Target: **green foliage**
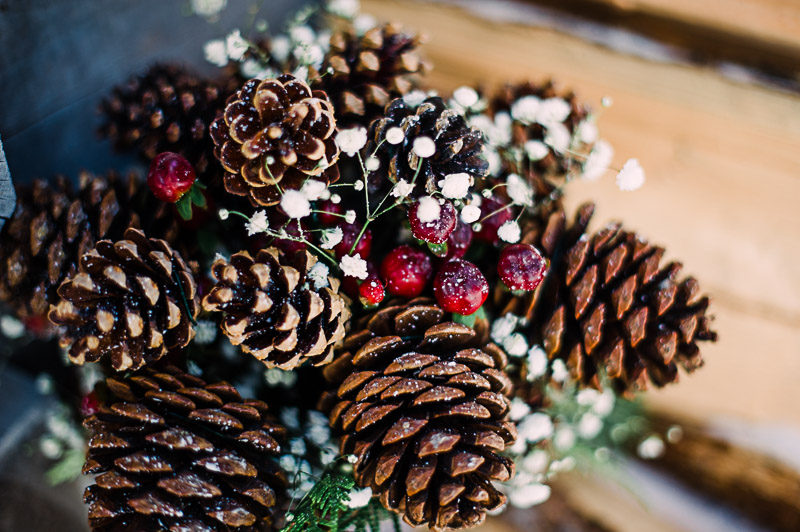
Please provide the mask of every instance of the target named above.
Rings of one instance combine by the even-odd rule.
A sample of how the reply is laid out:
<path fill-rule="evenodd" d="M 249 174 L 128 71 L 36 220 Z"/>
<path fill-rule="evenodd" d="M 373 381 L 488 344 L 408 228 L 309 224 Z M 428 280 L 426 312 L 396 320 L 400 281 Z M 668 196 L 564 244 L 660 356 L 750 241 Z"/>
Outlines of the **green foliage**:
<path fill-rule="evenodd" d="M 81 472 L 85 459 L 85 451 L 82 447 L 66 450 L 58 462 L 49 469 L 46 473 L 46 478 L 51 485 L 56 486 L 65 483 L 74 481 L 81 476 Z"/>

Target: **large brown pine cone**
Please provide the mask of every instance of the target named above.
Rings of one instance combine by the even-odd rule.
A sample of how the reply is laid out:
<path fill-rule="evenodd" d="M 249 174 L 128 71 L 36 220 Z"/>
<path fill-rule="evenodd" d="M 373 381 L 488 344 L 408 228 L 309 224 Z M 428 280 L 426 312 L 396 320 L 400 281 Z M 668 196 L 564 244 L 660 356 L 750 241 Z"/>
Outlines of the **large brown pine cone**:
<path fill-rule="evenodd" d="M 262 81 L 255 79 L 246 82 L 239 92 L 228 99 L 224 114 L 211 125 L 210 132 L 216 146 L 215 153 L 227 172 L 225 178 L 225 187 L 230 193 L 249 197 L 254 204 L 269 206 L 279 203 L 282 189 L 299 189 L 309 177 L 327 183 L 336 181 L 339 176 L 338 167 L 339 149 L 334 140 L 336 125 L 333 109 L 324 92 L 311 90 L 305 82 L 287 73 L 277 78 Z"/>
<path fill-rule="evenodd" d="M 482 133 L 475 128 L 468 127 L 463 116 L 448 107 L 440 97 L 431 97 L 415 108 L 401 99 L 396 99 L 387 106 L 384 117 L 373 122 L 369 131 L 368 154 L 376 150 L 381 166 L 370 176 L 374 186 L 380 188 L 386 185 L 382 181 L 387 174 L 391 184 L 403 180 L 416 185 L 411 195 L 418 196 L 440 190 L 438 182 L 450 174 L 465 173 L 476 179 L 485 177 L 488 173 L 488 164 L 483 155 L 484 143 Z M 415 141 L 421 138 L 432 140 L 435 145 L 435 152 L 429 157 L 421 157 L 415 153 Z M 403 140 L 394 145 L 386 140 L 387 131 L 397 127 L 404 132 Z"/>
<path fill-rule="evenodd" d="M 678 280 L 681 264 L 674 262 L 661 265 L 664 249 L 650 244 L 637 234 L 623 230 L 619 224 L 611 224 L 591 235 L 586 230 L 595 206 L 588 204 L 579 209 L 573 224 L 567 226 L 562 210 L 545 219 L 528 225 L 522 240 L 535 245 L 551 260 L 550 269 L 537 294 L 510 301 L 507 311 L 524 300 L 520 308 L 531 309 L 531 340 L 541 343 L 550 359 L 562 358 L 579 384 L 598 387 L 602 373 L 610 379 L 617 391 L 628 392 L 646 389 L 649 381 L 659 387 L 677 381 L 679 364 L 689 373 L 704 364 L 697 342 L 716 341 L 717 335 L 710 329 L 710 319 L 706 314 L 710 299 L 702 294 L 698 283 L 692 276 Z"/>
<path fill-rule="evenodd" d="M 105 356 L 116 371 L 134 370 L 161 358 L 170 350 L 185 347 L 194 335 L 192 324 L 199 308 L 196 285 L 191 270 L 178 253 L 163 240 L 149 239 L 138 229 L 130 229 L 125 232 L 125 239 L 114 242 L 107 240 L 99 241 L 94 248 L 81 256 L 79 272 L 62 283 L 58 290 L 61 300 L 50 308 L 49 317 L 52 322 L 66 329 L 60 341 L 63 347 L 69 347 L 69 358 L 74 363 L 96 362 Z"/>
<path fill-rule="evenodd" d="M 507 421 L 511 383 L 505 372 L 506 356 L 496 345 L 479 345 L 472 329 L 446 320 L 444 311 L 424 299 L 381 309 L 363 320 L 363 327 L 348 336 L 337 359 L 323 371 L 329 381 L 338 386 L 338 391 L 323 400 L 331 409 L 331 425 L 343 434 L 340 452 L 356 455 L 355 476 L 358 485 L 368 486 L 377 494 L 385 507 L 402 514 L 405 521 L 414 526 L 426 524 L 435 530 L 473 526 L 483 522 L 487 510 L 495 509 L 505 502 L 505 498 L 491 482 L 508 480 L 513 474 L 514 463 L 499 454 L 514 441 L 516 434 L 513 424 Z"/>
<path fill-rule="evenodd" d="M 274 247 L 259 250 L 254 260 L 248 252 L 235 253 L 229 261 L 217 259 L 212 266 L 212 274 L 217 283 L 203 299 L 204 310 L 225 312 L 221 327 L 234 345 L 241 345 L 245 351 L 251 353 L 269 367 L 292 369 L 307 362 L 316 365 L 326 364 L 332 359 L 335 346 L 343 339 L 350 315 L 349 300 L 339 293 L 339 280 L 328 275 L 321 285 L 310 273 L 317 262 L 317 258 L 304 250 L 290 255 Z"/>
<path fill-rule="evenodd" d="M 404 34 L 400 27 L 394 24 L 387 24 L 370 29 L 359 37 L 352 27 L 335 32 L 330 39 L 330 46 L 321 70 L 324 74 L 315 81 L 314 87 L 325 91 L 333 101 L 337 118 L 342 123 L 357 123 L 366 126 L 374 119 L 382 115 L 385 107 L 391 100 L 407 93 L 415 86 L 415 76 L 422 75 L 428 66 L 421 59 L 417 51 L 421 38 L 417 35 Z"/>
<path fill-rule="evenodd" d="M 21 320 L 45 319 L 50 304 L 57 301 L 56 290 L 63 280 L 76 272 L 79 259 L 101 239 L 119 240 L 128 227 L 143 227 L 154 235 L 174 243 L 179 231 L 176 219 L 166 205 L 158 201 L 134 174 L 124 178 L 112 173 L 106 176 L 95 176 L 84 172 L 80 174 L 78 190 L 65 178 L 57 178 L 51 184 L 38 180 L 32 184 L 17 186 L 17 206 L 13 216 L 0 231 L 0 299 L 10 305 Z"/>
<path fill-rule="evenodd" d="M 87 460 L 83 469 L 84 474 L 98 474 L 93 485 L 85 489 L 84 500 L 89 506 L 89 523 L 93 531 L 242 531 L 274 529 L 274 508 L 286 485 L 285 475 L 273 458 L 278 455 L 285 432 L 267 412 L 267 405 L 261 401 L 243 399 L 232 385 L 222 382 L 213 385 L 169 366 L 159 371 L 148 368 L 127 378 L 110 377 L 98 391 L 104 399 L 99 410 L 84 421 L 84 426 L 91 431 Z"/>
<path fill-rule="evenodd" d="M 217 82 L 200 78 L 177 64 L 155 64 L 143 74 L 132 78 L 127 84 L 115 87 L 111 95 L 103 101 L 100 108 L 104 121 L 100 129 L 100 134 L 111 139 L 118 149 L 135 149 L 147 160 L 151 160 L 159 153 L 167 151 L 180 153 L 192 163 L 199 175 L 206 174 L 210 165 L 217 166 L 213 154 L 214 145 L 208 133 L 208 127 L 222 112 L 228 95 Z"/>

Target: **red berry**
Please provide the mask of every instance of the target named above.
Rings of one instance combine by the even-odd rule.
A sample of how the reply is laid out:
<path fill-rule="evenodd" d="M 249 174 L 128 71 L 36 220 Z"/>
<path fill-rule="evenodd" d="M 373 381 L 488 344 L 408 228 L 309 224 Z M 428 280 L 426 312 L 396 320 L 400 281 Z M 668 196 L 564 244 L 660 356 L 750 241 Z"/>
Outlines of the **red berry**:
<path fill-rule="evenodd" d="M 478 267 L 470 262 L 460 259 L 455 259 L 442 266 L 435 278 L 433 288 L 437 302 L 445 311 L 465 315 L 469 315 L 477 311 L 487 298 L 489 291 L 488 283 Z"/>
<path fill-rule="evenodd" d="M 500 277 L 507 287 L 512 290 L 534 290 L 541 282 L 547 269 L 546 260 L 536 248 L 527 244 L 512 244 L 502 250 L 498 263 L 497 270 Z"/>
<path fill-rule="evenodd" d="M 338 259 L 346 255 L 351 255 L 350 251 L 356 239 L 361 232 L 361 225 L 355 223 L 351 224 L 344 224 L 340 225 L 343 235 L 342 241 L 333 248 Z M 361 258 L 367 259 L 371 250 L 372 232 L 368 227 L 364 232 L 353 251 L 352 255 L 360 254 Z"/>
<path fill-rule="evenodd" d="M 83 417 L 87 417 L 97 412 L 100 408 L 100 404 L 95 392 L 92 392 L 82 398 L 80 406 L 80 412 Z"/>
<path fill-rule="evenodd" d="M 359 294 L 361 302 L 365 306 L 374 306 L 379 304 L 385 297 L 385 290 L 377 276 L 371 275 L 360 284 L 359 289 Z"/>
<path fill-rule="evenodd" d="M 413 203 L 409 209 L 408 213 L 412 234 L 417 238 L 424 241 L 436 244 L 440 244 L 444 242 L 456 227 L 457 214 L 455 209 L 450 201 L 445 200 L 444 203 L 439 205 L 440 209 L 439 217 L 436 220 L 425 222 L 420 221 L 419 215 L 420 201 Z"/>
<path fill-rule="evenodd" d="M 341 282 L 340 290 L 354 300 L 361 298 L 360 289 L 362 281 L 355 277 L 351 276 L 344 276 Z M 367 279 L 373 278 L 377 278 L 377 269 L 375 265 L 372 261 L 367 259 L 367 267 L 368 275 Z"/>
<path fill-rule="evenodd" d="M 447 240 L 447 253 L 444 258 L 447 259 L 460 258 L 465 255 L 471 243 L 473 236 L 473 232 L 470 226 L 459 219 L 457 222 L 455 230 L 451 233 Z"/>
<path fill-rule="evenodd" d="M 272 244 L 282 250 L 286 253 L 293 254 L 305 249 L 307 246 L 305 242 L 284 238 L 276 238 Z M 308 236 L 306 224 L 300 221 L 303 230 L 302 234 L 297 221 L 291 221 L 285 228 L 286 234 L 293 237 Z M 281 217 L 275 216 L 270 219 L 271 223 L 273 219 L 282 220 L 274 224 L 278 227 L 283 227 L 284 222 Z"/>
<path fill-rule="evenodd" d="M 496 243 L 498 239 L 497 232 L 500 226 L 512 219 L 513 215 L 510 208 L 503 208 L 508 204 L 502 199 L 495 196 L 482 199 L 481 206 L 481 230 L 476 233 L 475 238 L 482 241 L 492 244 Z M 493 213 L 495 214 L 485 219 L 484 218 Z"/>
<path fill-rule="evenodd" d="M 333 203 L 329 199 L 318 204 L 316 210 L 323 211 L 316 214 L 321 225 L 327 226 L 332 226 L 336 225 L 342 221 L 341 216 L 337 216 L 337 214 L 341 214 L 345 211 L 340 203 Z"/>
<path fill-rule="evenodd" d="M 418 296 L 425 288 L 432 276 L 432 264 L 430 258 L 425 252 L 407 245 L 403 245 L 392 250 L 384 259 L 380 267 L 381 278 L 386 281 L 386 287 L 389 293 L 400 296 L 410 298 Z"/>
<path fill-rule="evenodd" d="M 148 186 L 157 198 L 168 203 L 176 203 L 185 193 L 190 190 L 196 178 L 194 169 L 187 159 L 177 153 L 169 152 L 162 152 L 153 159 L 147 177 Z"/>

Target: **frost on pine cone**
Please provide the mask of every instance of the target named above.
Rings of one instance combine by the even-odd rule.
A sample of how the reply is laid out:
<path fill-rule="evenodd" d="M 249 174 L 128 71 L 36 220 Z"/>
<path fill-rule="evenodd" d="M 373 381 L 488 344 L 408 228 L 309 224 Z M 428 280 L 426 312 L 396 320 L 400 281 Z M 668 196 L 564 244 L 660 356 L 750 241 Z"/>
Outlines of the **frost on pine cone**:
<path fill-rule="evenodd" d="M 259 251 L 254 260 L 247 251 L 234 254 L 229 261 L 217 259 L 212 266 L 212 274 L 217 283 L 203 299 L 204 310 L 225 312 L 222 329 L 234 345 L 241 345 L 245 351 L 251 353 L 269 367 L 292 369 L 306 362 L 316 365 L 326 364 L 332 359 L 335 346 L 343 340 L 350 315 L 349 301 L 339 293 L 339 280 L 331 276 L 326 277 L 321 285 L 310 273 L 318 259 L 305 250 L 292 254 L 285 253 L 277 248 L 271 247 Z"/>
<path fill-rule="evenodd" d="M 311 90 L 305 82 L 285 73 L 276 79 L 259 80 L 255 79 L 246 82 L 239 92 L 229 98 L 223 116 L 215 121 L 209 130 L 216 146 L 215 153 L 226 170 L 225 186 L 229 193 L 249 197 L 254 204 L 269 206 L 280 202 L 282 190 L 299 189 L 307 179 L 312 178 L 328 184 L 337 180 L 340 175 L 336 163 L 339 157 L 339 149 L 334 140 L 336 125 L 333 109 L 324 92 Z"/>
<path fill-rule="evenodd" d="M 45 320 L 49 305 L 57 300 L 56 290 L 64 279 L 76 273 L 79 259 L 101 239 L 120 240 L 128 227 L 152 226 L 154 221 L 159 229 L 158 235 L 172 242 L 179 231 L 175 223 L 137 178 L 132 175 L 122 178 L 112 173 L 107 176 L 95 176 L 84 172 L 80 174 L 78 190 L 74 190 L 68 179 L 58 178 L 51 183 L 38 180 L 29 185 L 18 186 L 16 190 L 18 199 L 14 215 L 5 225 L 0 233 L 0 299 L 12 307 L 19 318 L 25 320 L 41 318 Z"/>
<path fill-rule="evenodd" d="M 591 235 L 586 232 L 594 205 L 588 204 L 580 208 L 573 224 L 568 227 L 562 210 L 539 223 L 530 225 L 523 240 L 538 246 L 552 260 L 549 272 L 537 296 L 531 324 L 540 324 L 540 329 L 532 331 L 533 340 L 540 341 L 549 359 L 562 358 L 575 379 L 583 385 L 598 387 L 601 370 L 605 373 L 619 393 L 647 389 L 649 381 L 659 387 L 677 381 L 679 364 L 689 373 L 702 366 L 703 360 L 697 342 L 716 341 L 717 335 L 710 329 L 710 319 L 706 314 L 710 299 L 702 294 L 698 283 L 692 276 L 678 281 L 681 264 L 674 262 L 661 265 L 664 249 L 650 244 L 636 234 L 623 230 L 619 224 L 611 224 Z"/>
<path fill-rule="evenodd" d="M 373 186 L 379 188 L 387 183 L 381 182 L 387 174 L 392 184 L 401 180 L 417 183 L 411 195 L 417 196 L 439 190 L 438 182 L 450 174 L 465 173 L 474 179 L 483 178 L 488 174 L 488 164 L 483 155 L 483 134 L 477 129 L 468 127 L 463 116 L 448 108 L 441 98 L 432 96 L 416 107 L 411 106 L 402 99 L 396 99 L 387 106 L 384 117 L 373 122 L 369 131 L 368 154 L 376 150 L 381 164 L 380 168 L 370 176 Z M 415 144 L 420 138 L 422 142 L 433 141 L 436 150 L 425 157 L 420 157 L 420 144 Z M 405 134 L 399 143 L 394 144 L 386 140 L 387 132 L 397 127 Z"/>
<path fill-rule="evenodd" d="M 148 368 L 127 378 L 109 377 L 97 393 L 105 399 L 98 410 L 83 422 L 91 434 L 84 474 L 96 474 L 95 483 L 85 490 L 84 499 L 89 506 L 89 523 L 93 531 L 241 531 L 273 529 L 274 519 L 273 511 L 287 484 L 285 474 L 275 462 L 286 431 L 267 413 L 267 405 L 261 401 L 243 399 L 232 385 L 222 382 L 212 385 L 170 366 L 158 371 Z"/>
<path fill-rule="evenodd" d="M 335 32 L 330 39 L 330 47 L 323 63 L 322 72 L 332 71 L 316 79 L 314 86 L 325 91 L 333 101 L 337 118 L 344 123 L 359 123 L 366 126 L 374 119 L 382 115 L 385 107 L 392 99 L 404 95 L 414 87 L 415 76 L 423 74 L 426 68 L 417 51 L 420 41 L 419 36 L 404 34 L 399 26 L 391 24 L 371 28 L 359 37 L 352 28 Z"/>
<path fill-rule="evenodd" d="M 100 130 L 101 135 L 110 138 L 117 148 L 134 148 L 147 160 L 151 160 L 159 153 L 166 151 L 180 153 L 190 161 L 199 175 L 205 174 L 210 164 L 216 165 L 213 155 L 214 146 L 208 133 L 208 127 L 224 109 L 226 95 L 216 82 L 198 78 L 179 65 L 171 64 L 155 64 L 142 75 L 132 78 L 127 84 L 115 87 L 111 96 L 104 100 L 100 107 L 105 120 Z"/>
<path fill-rule="evenodd" d="M 474 330 L 463 325 L 446 321 L 444 311 L 425 300 L 414 301 L 385 308 L 361 320 L 363 327 L 348 335 L 337 359 L 324 370 L 326 378 L 339 388 L 323 400 L 331 409 L 331 425 L 342 434 L 341 453 L 356 455 L 355 477 L 358 484 L 372 489 L 386 508 L 402 514 L 405 521 L 414 526 L 426 524 L 435 530 L 473 526 L 483 522 L 487 510 L 498 508 L 506 499 L 491 482 L 508 480 L 514 473 L 513 462 L 499 454 L 517 437 L 514 425 L 506 420 L 510 405 L 511 383 L 504 370 L 506 356 L 495 344 L 479 345 Z"/>
<path fill-rule="evenodd" d="M 140 230 L 130 229 L 125 232 L 124 240 L 113 242 L 104 239 L 80 258 L 80 271 L 62 283 L 58 290 L 59 300 L 57 305 L 52 305 L 48 316 L 52 322 L 66 329 L 60 343 L 64 348 L 69 347 L 69 358 L 74 363 L 96 362 L 105 357 L 116 371 L 135 370 L 164 356 L 168 351 L 186 346 L 195 334 L 191 324 L 199 309 L 196 286 L 191 270 L 178 253 L 162 240 L 148 239 Z"/>

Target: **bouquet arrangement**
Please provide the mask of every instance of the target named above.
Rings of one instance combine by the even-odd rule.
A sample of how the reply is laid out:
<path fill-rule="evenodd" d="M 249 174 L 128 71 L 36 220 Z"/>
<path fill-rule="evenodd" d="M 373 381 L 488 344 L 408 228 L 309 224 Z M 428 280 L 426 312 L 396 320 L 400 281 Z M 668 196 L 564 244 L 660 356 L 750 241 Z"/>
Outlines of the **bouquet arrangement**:
<path fill-rule="evenodd" d="M 507 504 L 527 507 L 547 499 L 549 478 L 575 465 L 581 442 L 618 441 L 632 415 L 627 401 L 637 392 L 677 381 L 679 366 L 689 373 L 703 364 L 698 342 L 716 340 L 707 312 L 709 301 L 692 277 L 680 278 L 681 264 L 662 261 L 664 250 L 616 223 L 591 231 L 593 204 L 566 213 L 561 200 L 572 179 L 598 179 L 608 172 L 614 150 L 598 136 L 595 112 L 551 83 L 514 83 L 499 88 L 463 87 L 444 97 L 424 85 L 423 38 L 360 14 L 352 1 L 334 0 L 323 11 L 303 10 L 291 21 L 286 34 L 269 34 L 257 26 L 246 39 L 239 30 L 205 45 L 206 58 L 221 67 L 219 77 L 206 80 L 175 64 L 159 64 L 114 91 L 103 103 L 103 133 L 122 149 L 136 149 L 150 165 L 146 178 L 82 175 L 77 186 L 64 178 L 17 187 L 18 209 L 2 230 L 0 297 L 29 331 L 43 337 L 56 333 L 70 363 L 84 368 L 77 387 L 92 385 L 73 405 L 89 435 L 83 473 L 97 475 L 85 494 L 92 530 L 377 530 L 384 519 L 439 530 L 473 527 Z M 634 158 L 615 173 L 620 188 L 631 191 L 644 183 L 644 172 Z M 214 17 L 225 1 L 194 1 L 196 11 Z M 643 452 L 652 453 L 659 442 L 644 440 Z M 599 456 L 613 444 L 595 443 Z"/>

